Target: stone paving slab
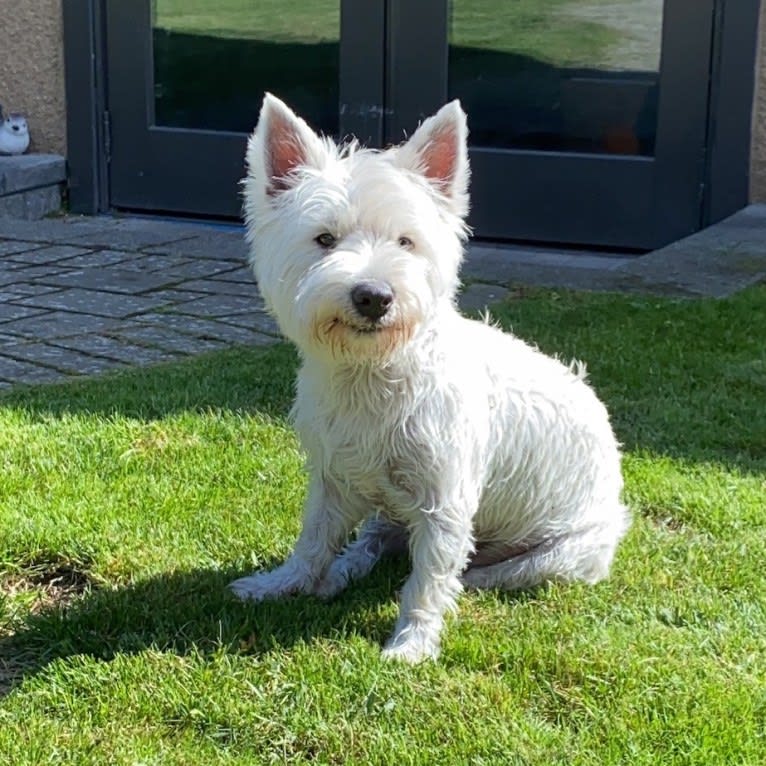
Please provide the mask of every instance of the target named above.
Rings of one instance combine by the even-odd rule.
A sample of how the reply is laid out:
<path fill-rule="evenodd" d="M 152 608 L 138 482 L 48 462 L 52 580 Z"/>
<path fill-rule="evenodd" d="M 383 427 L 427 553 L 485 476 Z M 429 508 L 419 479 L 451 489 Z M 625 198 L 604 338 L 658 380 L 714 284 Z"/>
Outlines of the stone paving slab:
<path fill-rule="evenodd" d="M 281 338 L 274 319 L 266 313 L 246 259 L 247 249 L 242 228 L 148 219 L 71 216 L 37 221 L 0 220 L 0 388 L 17 383 L 44 383 L 75 375 L 89 375 L 136 365 L 182 359 L 193 354 L 237 344 L 260 346 L 278 342 Z M 766 205 L 754 205 L 715 226 L 646 256 L 630 257 L 619 254 L 530 247 L 499 247 L 473 243 L 469 246 L 463 272 L 467 285 L 459 299 L 462 308 L 474 311 L 509 296 L 517 285 L 540 285 L 581 289 L 653 292 L 682 297 L 721 296 L 766 279 Z"/>
<path fill-rule="evenodd" d="M 546 287 L 564 287 L 587 290 L 619 290 L 620 279 L 616 272 L 629 261 L 624 255 L 596 255 L 573 251 L 552 250 L 541 253 L 540 248 L 503 247 L 472 244 L 469 248 L 462 271 L 462 277 L 468 281 L 507 285 L 518 284 Z"/>
<path fill-rule="evenodd" d="M 3 346 L 2 353 L 16 360 L 36 364 L 40 363 L 65 373 L 80 375 L 89 375 L 102 372 L 115 366 L 113 361 L 95 356 L 81 353 L 79 351 L 42 342 L 28 343 Z"/>
<path fill-rule="evenodd" d="M 0 241 L 0 258 L 17 253 L 27 252 L 37 248 L 45 246 L 41 243 L 37 243 L 9 240 L 4 241 Z"/>
<path fill-rule="evenodd" d="M 128 263 L 136 257 L 135 253 L 123 251 L 99 250 L 95 251 L 91 250 L 87 250 L 81 255 L 76 255 L 72 257 L 68 257 L 63 263 L 66 267 L 78 269 L 92 268 L 101 268 L 124 264 Z"/>
<path fill-rule="evenodd" d="M 171 242 L 158 246 L 146 248 L 148 252 L 180 255 L 203 259 L 219 259 L 235 261 L 239 264 L 246 262 L 247 252 L 247 245 L 244 238 L 244 230 L 238 227 L 236 229 L 200 227 L 196 233 L 187 240 Z"/>
<path fill-rule="evenodd" d="M 140 271 L 146 273 L 158 271 L 166 272 L 171 269 L 180 269 L 192 263 L 192 259 L 177 256 L 150 254 L 139 252 L 128 253 L 128 258 L 118 264 L 121 269 Z M 181 271 L 182 277 L 177 280 L 181 282 L 183 278 L 188 278 L 194 275 Z"/>
<path fill-rule="evenodd" d="M 163 273 L 167 276 L 178 281 L 189 279 L 211 277 L 218 274 L 233 270 L 237 266 L 235 264 L 225 260 L 216 260 L 200 258 L 191 261 L 163 269 Z"/>
<path fill-rule="evenodd" d="M 10 285 L 21 283 L 35 282 L 41 277 L 45 277 L 65 273 L 68 269 L 63 269 L 57 266 L 23 266 L 17 263 L 6 264 L 0 264 L 0 289 Z"/>
<path fill-rule="evenodd" d="M 463 272 L 463 276 L 476 281 L 506 285 L 519 284 L 586 290 L 598 290 L 655 294 L 673 297 L 725 297 L 754 284 L 766 281 L 766 204 L 753 204 L 721 222 L 646 255 L 627 257 L 620 255 L 575 253 L 568 251 L 551 251 L 541 257 L 537 248 L 505 248 L 476 245 L 470 247 Z"/>
<path fill-rule="evenodd" d="M 69 244 L 117 250 L 134 251 L 193 237 L 201 230 L 199 226 L 153 219 L 67 216 L 60 218 L 52 218 L 35 221 L 3 219 L 0 229 L 0 238 L 60 244 Z"/>
<path fill-rule="evenodd" d="M 15 344 L 19 342 L 19 336 L 0 332 L 0 346 L 3 346 L 11 344 Z M 0 353 L 0 358 L 2 356 Z"/>
<path fill-rule="evenodd" d="M 5 287 L 0 288 L 0 295 L 8 296 L 8 299 L 14 299 L 17 297 L 22 297 L 38 295 L 58 291 L 60 288 L 39 283 L 35 283 L 17 282 Z"/>
<path fill-rule="evenodd" d="M 126 325 L 117 331 L 119 337 L 170 353 L 181 354 L 192 354 L 223 349 L 227 344 L 224 340 L 207 337 L 197 337 L 178 332 L 169 327 L 157 324 L 153 325 Z"/>
<path fill-rule="evenodd" d="M 168 310 L 174 309 L 182 304 L 191 303 L 201 298 L 205 297 L 206 294 L 184 289 L 185 285 L 178 285 L 178 289 L 172 288 L 157 290 L 151 293 L 152 297 L 165 301 L 168 305 Z"/>
<path fill-rule="evenodd" d="M 258 296 L 257 287 L 254 279 L 249 277 L 247 281 L 227 281 L 222 278 L 214 277 L 207 279 L 198 279 L 185 281 L 178 286 L 186 290 L 195 290 L 201 293 L 209 293 L 223 295 L 228 295 L 249 297 L 255 300 Z"/>
<path fill-rule="evenodd" d="M 134 295 L 77 288 L 69 288 L 53 293 L 28 297 L 17 301 L 23 306 L 29 306 L 37 308 L 54 309 L 88 315 L 117 318 L 125 318 L 167 305 L 165 301 L 148 296 L 138 294 Z"/>
<path fill-rule="evenodd" d="M 118 320 L 101 316 L 81 314 L 63 311 L 50 311 L 38 315 L 0 324 L 0 332 L 32 339 L 48 340 L 88 334 L 112 329 L 119 324 Z"/>
<path fill-rule="evenodd" d="M 35 363 L 22 362 L 3 355 L 0 359 L 0 381 L 12 383 L 46 383 L 55 382 L 61 380 L 63 376 L 61 372 L 39 364 Z"/>
<path fill-rule="evenodd" d="M 148 272 L 135 269 L 126 269 L 119 266 L 106 266 L 102 268 L 80 269 L 42 279 L 44 284 L 62 287 L 76 287 L 91 291 L 101 291 L 111 293 L 121 293 L 129 295 L 138 295 L 174 285 L 178 280 L 160 271 Z"/>
<path fill-rule="evenodd" d="M 7 259 L 9 262 L 16 263 L 23 265 L 40 265 L 62 261 L 78 256 L 91 253 L 90 250 L 67 245 L 53 245 L 55 246 L 37 247 L 31 250 L 20 252 L 16 252 L 9 255 Z M 65 266 L 71 266 L 71 262 L 67 262 Z"/>
<path fill-rule="evenodd" d="M 281 339 L 282 336 L 275 319 L 267 313 L 258 311 L 249 313 L 218 317 L 218 321 L 259 332 L 269 334 Z"/>
<path fill-rule="evenodd" d="M 43 309 L 25 306 L 9 302 L 0 303 L 0 328 L 2 328 L 2 323 L 12 322 L 12 320 L 16 320 L 34 316 L 44 313 Z"/>
<path fill-rule="evenodd" d="M 173 314 L 148 314 L 141 317 L 141 321 L 163 327 L 170 327 L 180 332 L 203 339 L 222 340 L 229 344 L 260 345 L 267 345 L 275 342 L 279 339 L 254 330 L 245 326 L 211 319 Z"/>
<path fill-rule="evenodd" d="M 193 302 L 178 308 L 179 313 L 192 313 L 197 316 L 206 317 L 214 317 L 233 316 L 239 314 L 248 314 L 256 310 L 265 308 L 261 296 L 243 296 L 223 294 L 208 295 Z"/>
<path fill-rule="evenodd" d="M 71 349 L 82 352 L 90 356 L 103 358 L 127 365 L 144 365 L 176 359 L 177 355 L 160 349 L 131 343 L 117 336 L 112 336 L 91 334 L 86 336 L 78 336 L 54 340 L 55 344 L 65 349 Z"/>
<path fill-rule="evenodd" d="M 211 276 L 212 281 L 233 282 L 254 283 L 254 278 L 252 270 L 249 266 L 238 266 L 238 267 L 230 271 Z"/>

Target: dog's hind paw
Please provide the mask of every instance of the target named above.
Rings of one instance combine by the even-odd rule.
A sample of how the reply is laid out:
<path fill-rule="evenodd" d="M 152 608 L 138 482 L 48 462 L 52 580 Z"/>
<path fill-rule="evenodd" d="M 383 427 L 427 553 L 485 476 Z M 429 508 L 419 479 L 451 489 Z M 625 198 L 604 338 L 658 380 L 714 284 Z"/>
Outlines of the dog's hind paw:
<path fill-rule="evenodd" d="M 319 598 L 326 599 L 331 599 L 338 595 L 348 587 L 350 579 L 347 571 L 341 566 L 335 562 L 315 587 L 314 592 Z"/>
<path fill-rule="evenodd" d="M 298 590 L 295 584 L 289 582 L 276 570 L 270 572 L 258 572 L 252 575 L 238 579 L 230 583 L 228 588 L 239 600 L 256 602 L 271 599 L 276 599 Z"/>

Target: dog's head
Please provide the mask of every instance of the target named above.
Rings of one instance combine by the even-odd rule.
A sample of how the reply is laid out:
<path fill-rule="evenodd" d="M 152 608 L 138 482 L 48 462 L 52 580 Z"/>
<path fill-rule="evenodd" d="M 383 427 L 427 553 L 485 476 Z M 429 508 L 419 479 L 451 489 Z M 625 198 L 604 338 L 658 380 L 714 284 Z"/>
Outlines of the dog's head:
<path fill-rule="evenodd" d="M 247 152 L 248 173 L 245 182 L 245 209 L 252 262 L 260 290 L 284 333 L 305 353 L 346 361 L 385 361 L 411 341 L 445 306 L 451 306 L 457 287 L 468 204 L 467 187 L 469 178 L 466 119 L 456 100 L 425 121 L 405 144 L 381 152 L 362 148 L 353 143 L 340 148 L 328 139 L 320 138 L 280 100 L 267 94 Z"/>

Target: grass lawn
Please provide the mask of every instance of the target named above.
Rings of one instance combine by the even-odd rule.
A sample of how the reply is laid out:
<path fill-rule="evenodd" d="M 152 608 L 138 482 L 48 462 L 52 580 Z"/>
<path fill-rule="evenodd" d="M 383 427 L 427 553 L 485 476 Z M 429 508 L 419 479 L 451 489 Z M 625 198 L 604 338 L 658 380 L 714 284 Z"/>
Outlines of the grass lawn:
<path fill-rule="evenodd" d="M 614 765 L 763 764 L 766 746 L 766 285 L 725 300 L 686 301 L 527 290 L 494 311 L 503 324 L 551 352 L 587 359 L 593 383 L 608 404 L 625 451 L 626 495 L 635 523 L 621 548 L 610 580 L 593 587 L 558 585 L 525 594 L 482 593 L 462 596 L 458 616 L 448 622 L 441 661 L 412 668 L 382 663 L 378 651 L 396 616 L 396 592 L 407 572 L 406 562 L 388 562 L 328 606 L 308 597 L 260 605 L 239 605 L 224 589 L 232 577 L 280 561 L 297 533 L 305 482 L 297 444 L 285 421 L 296 358 L 291 349 L 233 350 L 179 364 L 67 385 L 12 391 L 0 399 L 0 764 L 202 764 L 321 763 Z"/>
<path fill-rule="evenodd" d="M 620 42 L 620 35 L 608 24 L 580 18 L 567 13 L 580 7 L 597 8 L 601 4 L 614 5 L 624 2 L 627 6 L 632 0 L 526 0 L 457 0 L 450 5 L 450 42 L 454 45 L 529 56 L 559 66 L 596 65 L 605 49 Z M 256 0 L 155 0 L 153 26 L 169 32 L 239 40 L 256 40 L 287 44 L 338 41 L 340 34 L 340 3 L 336 0 Z M 628 27 L 622 35 L 626 41 L 633 38 L 633 31 Z"/>

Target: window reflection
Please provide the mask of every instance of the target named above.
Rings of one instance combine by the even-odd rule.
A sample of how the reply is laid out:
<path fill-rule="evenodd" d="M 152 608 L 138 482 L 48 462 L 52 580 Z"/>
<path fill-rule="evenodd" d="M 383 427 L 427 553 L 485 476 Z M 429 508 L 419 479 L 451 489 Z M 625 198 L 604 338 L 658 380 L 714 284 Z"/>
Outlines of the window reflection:
<path fill-rule="evenodd" d="M 471 144 L 525 149 L 651 155 L 655 146 L 663 8 L 661 0 L 455 0 L 450 4 L 449 79 L 450 98 L 459 97 L 471 118 Z"/>
<path fill-rule="evenodd" d="M 288 102 L 317 129 L 329 134 L 338 132 L 338 91 L 340 8 L 337 0 L 159 0 L 152 2 L 153 24 L 155 124 L 167 126 L 226 131 L 249 132 L 256 123 L 264 91 L 269 90 Z"/>

